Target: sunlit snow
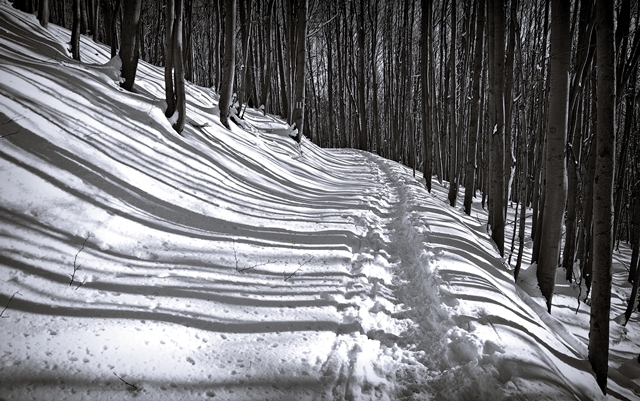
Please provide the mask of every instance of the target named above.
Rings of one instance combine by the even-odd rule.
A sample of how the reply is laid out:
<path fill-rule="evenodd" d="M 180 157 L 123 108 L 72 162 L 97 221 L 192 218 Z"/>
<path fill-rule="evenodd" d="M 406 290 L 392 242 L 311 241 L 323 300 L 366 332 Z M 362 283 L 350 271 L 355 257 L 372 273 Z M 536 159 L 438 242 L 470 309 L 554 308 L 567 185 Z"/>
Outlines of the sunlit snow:
<path fill-rule="evenodd" d="M 486 213 L 476 204 L 471 218 L 446 205 L 446 189 L 436 183 L 433 196 L 425 190 L 423 177 L 414 178 L 410 169 L 363 151 L 320 149 L 303 137 L 300 147 L 289 137 L 291 128 L 279 118 L 247 108 L 243 128 L 233 124 L 230 132 L 219 123 L 216 92 L 187 83 L 187 124 L 182 136 L 175 133 L 165 115 L 163 70 L 140 61 L 134 94 L 119 88 L 119 58 L 109 61 L 109 48 L 81 37 L 82 63 L 72 60 L 67 49 L 70 32 L 51 24 L 45 31 L 34 17 L 14 10 L 6 0 L 0 0 L 0 381 L 0 399 L 145 400 L 209 399 L 224 400 L 303 400 L 598 399 L 603 398 L 587 362 L 588 306 L 583 303 L 576 315 L 574 289 L 559 279 L 555 310 L 548 316 L 535 286 L 514 286 L 511 269 L 499 256 L 485 231 Z M 625 328 L 612 321 L 610 399 L 635 399 L 640 393 L 638 320 L 636 315 Z M 618 262 L 613 317 L 620 315 L 629 287 Z M 523 271 L 521 280 L 534 279 L 533 268 Z"/>

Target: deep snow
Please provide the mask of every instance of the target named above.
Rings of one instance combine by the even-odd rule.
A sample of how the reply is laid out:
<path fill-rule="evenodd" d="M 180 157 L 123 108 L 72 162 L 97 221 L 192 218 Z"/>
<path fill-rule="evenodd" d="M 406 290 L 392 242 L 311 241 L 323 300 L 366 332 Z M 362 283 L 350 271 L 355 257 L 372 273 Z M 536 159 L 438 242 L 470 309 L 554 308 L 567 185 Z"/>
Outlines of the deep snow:
<path fill-rule="evenodd" d="M 553 316 L 548 316 L 535 287 L 525 285 L 534 269 L 523 272 L 522 288 L 514 285 L 509 266 L 498 255 L 485 232 L 486 213 L 476 204 L 471 218 L 444 203 L 446 189 L 436 184 L 433 196 L 424 190 L 424 180 L 399 164 L 362 151 L 320 149 L 305 139 L 299 148 L 287 135 L 287 125 L 276 117 L 247 109 L 245 128 L 224 129 L 219 122 L 215 92 L 188 84 L 188 125 L 180 137 L 164 116 L 163 71 L 141 61 L 133 94 L 118 87 L 118 59 L 109 61 L 109 49 L 82 36 L 82 64 L 70 59 L 67 47 L 69 31 L 53 25 L 43 31 L 35 17 L 15 11 L 6 0 L 0 0 L 0 309 L 0 399 L 142 399 L 267 399 L 271 400 L 372 399 L 603 399 L 586 360 L 588 305 L 575 314 L 575 289 L 561 283 Z M 638 321 L 636 315 L 625 328 L 612 321 L 612 370 L 609 399 L 633 399 L 638 396 Z M 627 288 L 618 269 L 612 318 L 619 315 Z"/>

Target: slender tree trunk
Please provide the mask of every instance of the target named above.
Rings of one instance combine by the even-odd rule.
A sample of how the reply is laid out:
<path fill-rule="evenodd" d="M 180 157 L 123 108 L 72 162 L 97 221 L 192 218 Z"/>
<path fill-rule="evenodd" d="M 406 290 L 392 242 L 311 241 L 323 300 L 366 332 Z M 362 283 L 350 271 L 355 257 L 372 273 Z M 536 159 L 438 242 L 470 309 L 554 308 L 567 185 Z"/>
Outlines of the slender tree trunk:
<path fill-rule="evenodd" d="M 139 55 L 137 45 L 138 25 L 140 20 L 142 0 L 127 0 L 124 4 L 120 56 L 122 60 L 122 77 L 125 81 L 121 83 L 121 87 L 129 91 L 133 90 Z"/>
<path fill-rule="evenodd" d="M 490 71 L 490 114 L 491 172 L 492 181 L 490 217 L 491 227 L 491 235 L 501 255 L 504 256 L 505 205 L 504 192 L 504 100 L 504 39 L 505 23 L 504 2 L 497 0 L 489 0 L 489 24 L 491 35 L 489 42 L 489 59 L 493 62 Z"/>
<path fill-rule="evenodd" d="M 265 39 L 266 47 L 265 55 L 266 59 L 266 63 L 263 78 L 261 92 L 260 106 L 264 107 L 263 111 L 266 115 L 266 104 L 271 85 L 272 65 L 272 49 L 271 30 L 272 23 L 273 7 L 275 0 L 269 0 L 267 7 L 266 37 Z"/>
<path fill-rule="evenodd" d="M 546 298 L 547 308 L 550 314 L 555 283 L 555 277 L 559 259 L 562 233 L 562 229 L 567 193 L 567 175 L 565 163 L 565 149 L 567 133 L 569 82 L 571 47 L 570 24 L 570 0 L 552 0 L 551 6 L 550 77 L 550 84 L 548 129 L 546 141 L 545 186 L 546 194 L 542 224 L 541 241 L 540 248 L 545 250 L 539 254 L 537 277 L 542 294 Z"/>
<path fill-rule="evenodd" d="M 167 108 L 164 115 L 169 118 L 173 115 L 176 109 L 176 103 L 173 80 L 174 57 L 173 46 L 173 31 L 175 15 L 175 0 L 166 0 L 166 20 L 165 43 L 164 53 L 165 55 L 165 67 L 164 71 L 165 89 L 165 93 Z"/>
<path fill-rule="evenodd" d="M 99 20 L 99 12 L 100 8 L 98 4 L 98 0 L 91 0 L 91 7 L 92 11 L 91 18 L 91 28 L 92 38 L 94 42 L 98 42 Z"/>
<path fill-rule="evenodd" d="M 472 200 L 475 190 L 476 154 L 477 140 L 479 129 L 482 125 L 479 120 L 481 100 L 480 93 L 480 87 L 482 76 L 483 42 L 485 18 L 485 0 L 478 0 L 477 21 L 474 54 L 474 58 L 472 91 L 472 97 L 470 123 L 468 137 L 467 157 L 464 206 L 466 215 L 471 215 Z"/>
<path fill-rule="evenodd" d="M 358 29 L 357 33 L 358 47 L 358 71 L 357 75 L 358 79 L 358 106 L 359 128 L 359 148 L 362 150 L 367 150 L 367 138 L 368 134 L 367 125 L 367 120 L 365 91 L 366 87 L 365 76 L 365 30 L 364 25 L 365 17 L 364 8 L 365 0 L 359 0 L 360 7 L 358 19 Z"/>
<path fill-rule="evenodd" d="M 185 74 L 183 66 L 183 50 L 182 29 L 184 9 L 183 0 L 175 0 L 175 16 L 173 30 L 173 48 L 174 70 L 174 76 L 176 103 L 176 110 L 178 113 L 178 117 L 176 121 L 173 125 L 174 130 L 180 134 L 183 130 L 185 125 L 186 111 L 185 80 Z"/>
<path fill-rule="evenodd" d="M 112 13 L 110 24 L 111 42 L 111 58 L 113 58 L 117 55 L 118 49 L 117 21 L 120 11 L 122 0 L 116 0 L 116 5 Z"/>
<path fill-rule="evenodd" d="M 49 1 L 50 0 L 39 0 L 38 9 L 38 19 L 42 27 L 47 28 L 50 16 Z"/>
<path fill-rule="evenodd" d="M 297 18 L 297 42 L 296 66 L 295 89 L 295 93 L 294 97 L 295 101 L 292 118 L 297 133 L 293 138 L 299 143 L 303 135 L 305 106 L 305 68 L 307 21 L 307 16 L 308 0 L 299 0 L 296 14 Z"/>
<path fill-rule="evenodd" d="M 219 105 L 220 119 L 221 123 L 228 129 L 230 129 L 229 119 L 229 115 L 233 90 L 233 86 L 235 67 L 235 37 L 236 15 L 236 0 L 225 0 L 225 45 L 222 82 L 221 85 Z"/>
<path fill-rule="evenodd" d="M 427 190 L 431 193 L 431 178 L 433 174 L 433 162 L 431 157 L 433 145 L 431 130 L 430 89 L 429 68 L 429 59 L 430 27 L 432 12 L 432 0 L 422 0 L 421 40 L 421 69 L 422 91 L 422 117 L 424 170 L 423 171 Z"/>
<path fill-rule="evenodd" d="M 450 133 L 449 140 L 449 184 L 448 199 L 451 207 L 455 207 L 458 187 L 457 178 L 457 147 L 456 101 L 457 96 L 456 93 L 457 84 L 456 75 L 456 39 L 457 27 L 456 4 L 456 0 L 451 0 L 451 32 L 450 55 L 449 59 L 450 69 L 449 117 L 449 129 Z"/>
<path fill-rule="evenodd" d="M 596 7 L 597 63 L 598 68 L 596 168 L 594 182 L 593 205 L 594 224 L 593 237 L 593 283 L 589 342 L 589 359 L 596 375 L 596 379 L 602 391 L 606 395 L 609 348 L 609 320 L 611 296 L 612 270 L 612 231 L 613 181 L 615 145 L 615 107 L 616 101 L 615 82 L 614 3 L 605 1 L 597 1 Z"/>
<path fill-rule="evenodd" d="M 72 55 L 73 59 L 80 61 L 80 39 L 81 17 L 80 0 L 73 0 L 73 22 L 71 38 L 71 47 Z"/>
<path fill-rule="evenodd" d="M 625 326 L 634 310 L 636 309 L 638 296 L 638 290 L 640 283 L 640 269 L 638 269 L 638 263 L 640 251 L 640 189 L 636 188 L 635 193 L 635 209 L 633 219 L 633 227 L 634 237 L 632 243 L 632 254 L 629 271 L 628 281 L 633 283 L 630 299 L 625 312 Z"/>

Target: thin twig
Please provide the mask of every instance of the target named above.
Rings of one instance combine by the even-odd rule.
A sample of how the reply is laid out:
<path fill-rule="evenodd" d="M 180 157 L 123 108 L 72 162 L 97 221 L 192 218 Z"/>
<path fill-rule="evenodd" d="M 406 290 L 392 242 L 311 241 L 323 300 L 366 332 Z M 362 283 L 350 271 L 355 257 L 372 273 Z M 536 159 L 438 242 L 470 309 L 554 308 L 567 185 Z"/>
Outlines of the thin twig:
<path fill-rule="evenodd" d="M 7 134 L 0 136 L 0 139 L 3 139 L 12 135 L 18 134 L 21 131 L 22 127 L 18 127 L 20 128 L 16 131 L 12 133 L 8 134 Z"/>
<path fill-rule="evenodd" d="M 0 317 L 3 317 L 4 312 L 5 312 L 9 305 L 11 301 L 12 301 L 16 294 L 20 294 L 19 293 L 17 290 L 15 293 L 13 293 L 3 310 L 0 313 Z"/>
<path fill-rule="evenodd" d="M 273 263 L 272 261 L 266 261 L 268 262 L 256 264 L 252 266 L 242 268 L 238 269 L 239 272 L 243 272 L 263 266 Z"/>
<path fill-rule="evenodd" d="M 70 286 L 74 284 L 73 283 L 75 276 L 76 273 L 79 269 L 81 265 L 77 265 L 76 267 L 77 258 L 79 254 L 84 248 L 91 234 L 88 234 L 88 235 L 83 243 L 82 247 L 81 248 L 76 254 L 74 260 L 74 264 L 73 269 L 74 267 L 73 273 L 71 277 Z"/>
<path fill-rule="evenodd" d="M 85 279 L 74 289 L 76 290 L 80 288 L 86 281 L 86 276 Z"/>
<path fill-rule="evenodd" d="M 284 278 L 284 281 L 286 281 L 296 274 L 297 272 L 301 270 L 303 266 L 310 262 L 310 261 L 314 259 L 315 256 L 313 256 L 311 257 L 300 264 L 298 268 L 292 273 Z"/>
<path fill-rule="evenodd" d="M 235 246 L 235 239 L 233 239 L 233 249 L 235 261 L 235 270 L 237 271 L 239 270 L 238 263 L 237 252 Z"/>
<path fill-rule="evenodd" d="M 136 390 L 139 390 L 139 388 L 133 384 L 130 383 L 126 381 L 121 377 L 114 372 L 113 373 L 114 375 L 122 381 L 122 382 Z"/>

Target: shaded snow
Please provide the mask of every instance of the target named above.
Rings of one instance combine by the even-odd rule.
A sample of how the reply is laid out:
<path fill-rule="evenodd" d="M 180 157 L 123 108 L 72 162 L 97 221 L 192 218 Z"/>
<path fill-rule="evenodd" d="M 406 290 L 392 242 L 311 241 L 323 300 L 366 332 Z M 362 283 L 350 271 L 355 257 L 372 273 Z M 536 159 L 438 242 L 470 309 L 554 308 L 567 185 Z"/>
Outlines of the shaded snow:
<path fill-rule="evenodd" d="M 33 16 L 14 11 L 5 1 L 0 4 L 0 137 L 0 307 L 6 307 L 0 320 L 0 398 L 7 399 L 196 399 L 349 400 L 414 399 L 602 399 L 584 354 L 584 342 L 561 322 L 544 317 L 534 299 L 514 286 L 512 276 L 487 237 L 479 218 L 465 216 L 441 202 L 438 186 L 433 197 L 405 166 L 356 150 L 322 150 L 303 138 L 300 148 L 289 136 L 289 126 L 278 118 L 247 109 L 243 129 L 234 124 L 229 132 L 219 122 L 215 92 L 187 84 L 187 125 L 182 136 L 176 135 L 164 115 L 163 70 L 141 61 L 133 94 L 119 88 L 118 60 L 108 61 L 109 49 L 82 36 L 82 64 L 70 59 L 65 46 L 70 32 L 52 25 L 45 32 Z M 632 389 L 615 388 L 621 399 L 633 397 Z"/>

